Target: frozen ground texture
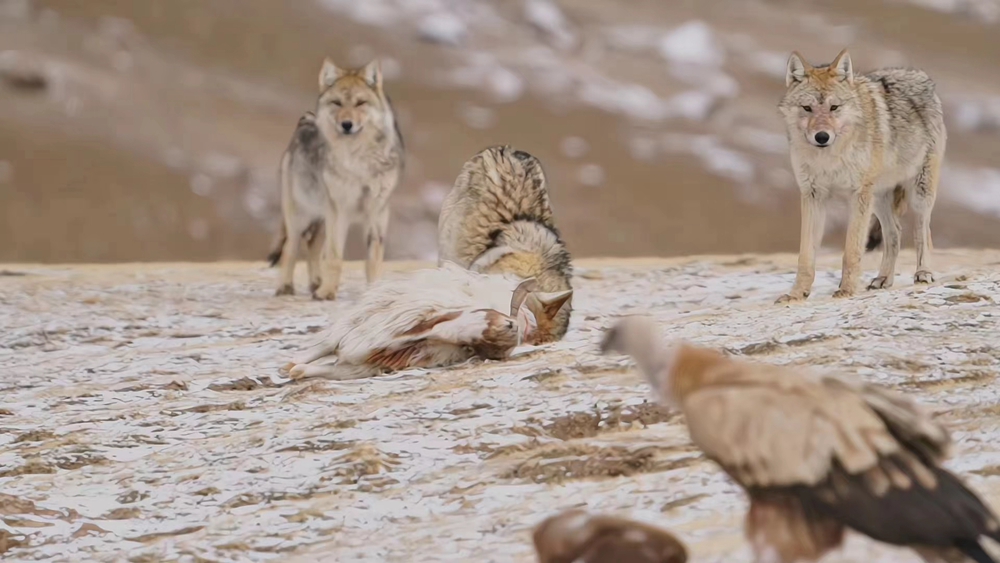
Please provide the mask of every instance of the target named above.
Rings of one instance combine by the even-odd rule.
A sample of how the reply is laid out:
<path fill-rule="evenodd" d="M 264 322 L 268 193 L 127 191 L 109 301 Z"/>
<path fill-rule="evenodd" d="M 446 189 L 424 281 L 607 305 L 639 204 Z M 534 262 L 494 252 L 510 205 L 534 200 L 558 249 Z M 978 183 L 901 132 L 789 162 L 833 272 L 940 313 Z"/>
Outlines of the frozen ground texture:
<path fill-rule="evenodd" d="M 510 362 L 482 364 L 347 383 L 313 382 L 285 385 L 276 371 L 296 350 L 318 337 L 334 314 L 363 289 L 358 264 L 347 269 L 343 301 L 330 303 L 271 297 L 273 271 L 243 263 L 97 266 L 6 266 L 0 284 L 0 544 L 7 561 L 531 561 L 530 528 L 549 513 L 575 506 L 630 516 L 669 527 L 685 539 L 698 562 L 749 562 L 749 553 L 740 535 L 744 496 L 690 446 L 681 420 L 647 403 L 648 390 L 624 359 L 595 355 L 599 335 L 620 313 L 651 312 L 671 334 L 762 361 L 841 368 L 910 393 L 930 406 L 955 431 L 956 457 L 948 463 L 991 503 L 1000 501 L 1000 409 L 995 385 L 1000 365 L 1000 251 L 940 251 L 935 255 L 939 281 L 929 288 L 912 286 L 913 253 L 904 253 L 895 289 L 833 301 L 839 255 L 824 255 L 813 299 L 790 308 L 771 304 L 791 284 L 794 255 L 659 260 L 592 260 L 578 263 L 574 319 L 565 341 L 543 349 L 524 349 Z M 854 537 L 828 561 L 908 562 L 914 557 Z M 878 256 L 865 258 L 869 276 Z M 392 276 L 413 264 L 394 264 Z"/>

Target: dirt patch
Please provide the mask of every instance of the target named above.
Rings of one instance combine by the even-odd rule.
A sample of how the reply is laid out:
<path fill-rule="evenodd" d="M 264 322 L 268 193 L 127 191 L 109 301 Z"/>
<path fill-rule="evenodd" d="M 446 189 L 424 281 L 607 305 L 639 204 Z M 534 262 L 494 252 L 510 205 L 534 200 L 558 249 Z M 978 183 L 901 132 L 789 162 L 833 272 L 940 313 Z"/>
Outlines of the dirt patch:
<path fill-rule="evenodd" d="M 194 533 L 204 529 L 204 526 L 190 526 L 171 531 L 146 534 L 138 536 L 126 538 L 129 541 L 144 543 L 146 543 L 167 537 L 172 537 Z"/>
<path fill-rule="evenodd" d="M 237 495 L 222 505 L 230 509 L 244 506 L 264 504 L 278 501 L 297 500 L 309 499 L 313 496 L 314 492 L 310 490 L 305 492 L 289 491 L 274 491 L 262 493 L 245 493 Z"/>
<path fill-rule="evenodd" d="M 987 384 L 997 379 L 997 374 L 992 371 L 974 371 L 968 375 L 956 377 L 925 380 L 915 380 L 900 387 L 906 387 L 922 389 L 944 390 L 951 388 L 977 386 Z"/>
<path fill-rule="evenodd" d="M 143 500 L 148 498 L 148 494 L 140 492 L 136 490 L 130 490 L 116 497 L 116 501 L 121 504 L 129 504 Z"/>
<path fill-rule="evenodd" d="M 786 348 L 791 348 L 824 342 L 834 338 L 830 336 L 821 334 L 815 334 L 787 340 L 780 342 L 773 340 L 761 341 L 737 348 L 726 348 L 725 351 L 733 355 L 753 356 L 754 355 L 764 355 L 779 352 Z"/>
<path fill-rule="evenodd" d="M 904 373 L 919 374 L 927 371 L 932 367 L 927 364 L 907 358 L 893 357 L 882 362 L 882 366 Z"/>
<path fill-rule="evenodd" d="M 216 391 L 250 391 L 262 388 L 273 388 L 278 386 L 272 380 L 268 379 L 263 379 L 259 380 L 248 377 L 241 378 L 217 383 L 210 384 L 209 389 Z"/>
<path fill-rule="evenodd" d="M 4 554 L 10 550 L 20 547 L 24 547 L 28 545 L 27 537 L 25 535 L 12 532 L 6 529 L 2 529 L 0 532 L 0 555 Z"/>
<path fill-rule="evenodd" d="M 315 440 L 317 441 L 308 440 L 301 443 L 285 447 L 277 450 L 279 452 L 311 452 L 338 451 L 350 448 L 355 445 L 355 441 Z"/>
<path fill-rule="evenodd" d="M 966 303 L 976 303 L 982 301 L 986 301 L 993 302 L 993 300 L 990 296 L 979 294 L 972 292 L 967 292 L 961 294 L 945 297 L 944 300 L 949 303 L 957 304 Z"/>
<path fill-rule="evenodd" d="M 513 428 L 512 432 L 532 436 L 545 436 L 563 440 L 570 440 L 595 436 L 601 433 L 632 429 L 635 424 L 643 427 L 653 424 L 674 421 L 680 413 L 670 413 L 658 404 L 646 402 L 636 405 L 613 404 L 602 407 L 597 405 L 590 411 L 580 411 L 556 418 L 548 422 L 543 422 L 530 417 L 524 425 Z"/>
<path fill-rule="evenodd" d="M 16 437 L 12 443 L 33 442 L 40 442 L 55 438 L 56 436 L 53 432 L 45 430 L 34 430 L 22 434 Z"/>
<path fill-rule="evenodd" d="M 140 509 L 133 507 L 119 507 L 108 512 L 101 516 L 101 519 L 106 520 L 126 520 L 141 517 L 142 513 Z"/>
<path fill-rule="evenodd" d="M 127 388 L 116 389 L 117 392 L 134 392 L 156 390 L 179 391 L 186 391 L 189 389 L 185 381 L 174 380 L 168 383 L 157 385 L 142 385 L 126 387 Z"/>
<path fill-rule="evenodd" d="M 52 462 L 57 468 L 67 470 L 73 470 L 92 465 L 104 465 L 108 460 L 103 456 L 85 449 L 80 449 L 61 454 L 55 457 Z"/>
<path fill-rule="evenodd" d="M 650 446 L 631 448 L 623 446 L 591 446 L 582 444 L 561 448 L 550 449 L 536 454 L 530 458 L 518 463 L 501 477 L 508 479 L 527 479 L 535 482 L 556 483 L 572 479 L 620 477 L 643 473 L 666 471 L 689 466 L 700 461 L 704 457 L 699 454 L 668 459 L 663 459 L 663 454 L 676 454 L 677 450 Z"/>
<path fill-rule="evenodd" d="M 246 409 L 246 404 L 242 401 L 234 401 L 236 402 L 221 404 L 205 404 L 187 408 L 172 410 L 166 410 L 162 413 L 168 416 L 177 416 L 189 413 L 208 413 L 216 411 L 237 410 L 241 411 Z"/>
<path fill-rule="evenodd" d="M 0 470 L 0 478 L 33 474 L 51 474 L 56 472 L 56 468 L 50 464 L 40 460 L 30 460 L 22 465 L 6 470 Z"/>
<path fill-rule="evenodd" d="M 8 494 L 0 494 L 0 515 L 31 515 L 49 518 L 63 518 L 64 514 L 58 511 L 49 509 L 39 508 L 36 503 L 28 499 Z"/>
<path fill-rule="evenodd" d="M 703 498 L 707 497 L 707 494 L 696 494 L 698 495 L 687 496 L 665 503 L 661 508 L 661 512 L 665 513 L 677 509 L 693 504 Z"/>
<path fill-rule="evenodd" d="M 382 451 L 372 444 L 364 444 L 356 445 L 349 451 L 341 455 L 331 463 L 332 476 L 336 478 L 340 484 L 357 484 L 362 478 L 381 474 L 390 471 L 401 464 L 400 457 L 396 454 Z"/>

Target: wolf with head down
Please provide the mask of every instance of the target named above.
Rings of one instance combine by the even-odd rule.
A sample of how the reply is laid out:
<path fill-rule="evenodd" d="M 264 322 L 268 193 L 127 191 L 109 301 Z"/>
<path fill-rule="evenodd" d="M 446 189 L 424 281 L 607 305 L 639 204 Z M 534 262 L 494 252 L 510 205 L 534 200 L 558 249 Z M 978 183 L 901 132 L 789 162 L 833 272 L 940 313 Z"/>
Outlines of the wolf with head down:
<path fill-rule="evenodd" d="M 439 263 L 452 262 L 477 272 L 514 275 L 522 279 L 533 279 L 536 292 L 528 299 L 538 322 L 537 344 L 560 340 L 567 331 L 572 310 L 571 257 L 555 225 L 549 198 L 546 177 L 539 160 L 530 154 L 505 145 L 491 147 L 481 151 L 464 164 L 453 188 L 444 201 L 439 218 Z"/>

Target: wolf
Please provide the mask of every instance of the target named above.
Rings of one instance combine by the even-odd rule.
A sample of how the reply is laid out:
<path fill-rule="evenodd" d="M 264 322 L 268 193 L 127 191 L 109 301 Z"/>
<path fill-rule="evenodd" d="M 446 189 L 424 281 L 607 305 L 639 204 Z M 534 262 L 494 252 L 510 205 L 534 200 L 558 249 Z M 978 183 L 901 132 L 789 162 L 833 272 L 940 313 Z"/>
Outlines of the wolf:
<path fill-rule="evenodd" d="M 539 311 L 537 344 L 560 340 L 567 332 L 572 309 L 572 272 L 571 257 L 554 222 L 544 171 L 539 160 L 527 152 L 516 150 L 507 145 L 497 145 L 482 150 L 464 164 L 452 188 L 443 203 L 438 226 L 439 265 L 449 261 L 476 272 L 515 275 L 522 279 L 535 279 L 543 311 Z"/>
<path fill-rule="evenodd" d="M 282 202 L 284 211 L 282 229 L 270 255 L 270 262 L 282 264 L 278 295 L 291 294 L 295 261 L 300 241 L 306 237 L 310 251 L 310 284 L 314 299 L 335 300 L 338 291 L 348 230 L 351 225 L 359 223 L 363 226 L 367 246 L 366 279 L 369 285 L 381 276 L 390 211 L 389 199 L 399 183 L 403 171 L 405 149 L 392 104 L 385 91 L 379 60 L 374 60 L 360 69 L 339 68 L 327 57 L 319 74 L 319 97 L 311 118 L 302 118 L 282 163 Z M 324 197 L 316 196 L 316 185 L 323 186 Z M 323 252 L 319 255 L 315 247 L 321 244 Z"/>
<path fill-rule="evenodd" d="M 787 127 L 792 168 L 801 193 L 801 231 L 797 274 L 791 291 L 777 299 L 778 304 L 807 299 L 815 278 L 815 255 L 824 233 L 826 201 L 833 195 L 847 195 L 851 204 L 840 284 L 834 295 L 835 299 L 855 295 L 861 271 L 860 265 L 865 246 L 872 250 L 881 242 L 884 249 L 878 275 L 867 285 L 870 290 L 892 287 L 900 244 L 901 229 L 899 221 L 907 206 L 914 210 L 917 262 L 914 283 L 932 283 L 930 220 L 936 197 L 947 137 L 942 108 L 933 80 L 921 69 L 887 68 L 857 76 L 846 48 L 828 65 L 811 66 L 797 51 L 790 54 L 786 71 L 786 93 L 778 105 Z"/>

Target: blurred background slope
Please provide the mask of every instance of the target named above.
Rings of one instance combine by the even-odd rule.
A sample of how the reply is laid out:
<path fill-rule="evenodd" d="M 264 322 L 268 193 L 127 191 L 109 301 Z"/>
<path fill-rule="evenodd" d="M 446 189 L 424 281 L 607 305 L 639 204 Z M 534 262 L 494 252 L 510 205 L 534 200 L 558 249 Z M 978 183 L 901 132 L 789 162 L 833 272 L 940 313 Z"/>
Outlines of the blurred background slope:
<path fill-rule="evenodd" d="M 1000 0 L 560 0 L 0 0 L 0 260 L 49 262 L 242 259 L 263 260 L 279 220 L 277 164 L 301 112 L 314 106 L 318 70 L 325 55 L 344 65 L 360 65 L 379 55 L 409 152 L 405 178 L 394 199 L 388 257 L 434 259 L 438 207 L 463 162 L 486 145 L 508 142 L 541 158 L 549 176 L 557 220 L 575 256 L 619 256 L 796 250 L 799 230 L 797 189 L 789 169 L 785 135 L 777 110 L 788 51 L 798 49 L 813 63 L 828 62 L 842 47 L 850 47 L 857 72 L 885 65 L 914 65 L 926 69 L 938 82 L 951 138 L 933 226 L 935 246 L 1000 246 Z M 844 205 L 829 220 L 826 246 L 842 248 Z M 349 258 L 361 257 L 358 237 L 351 236 Z M 903 246 L 913 246 L 908 221 Z"/>

